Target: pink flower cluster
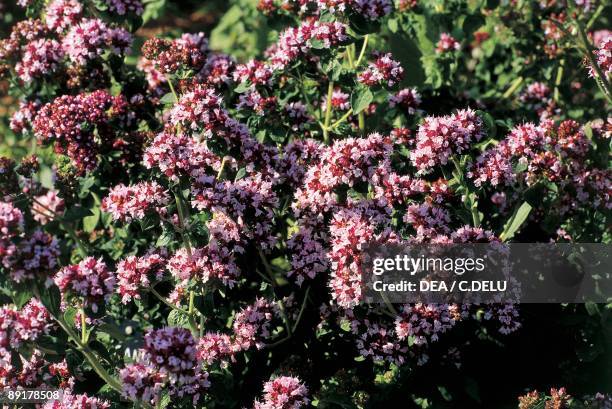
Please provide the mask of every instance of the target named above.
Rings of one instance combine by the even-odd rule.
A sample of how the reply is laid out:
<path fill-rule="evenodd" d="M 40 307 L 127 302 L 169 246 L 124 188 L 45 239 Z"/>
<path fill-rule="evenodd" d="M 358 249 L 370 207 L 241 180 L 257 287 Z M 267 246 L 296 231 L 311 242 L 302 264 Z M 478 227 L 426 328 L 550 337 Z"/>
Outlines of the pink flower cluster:
<path fill-rule="evenodd" d="M 396 108 L 409 115 L 413 115 L 417 113 L 417 110 L 421 102 L 421 97 L 416 89 L 409 88 L 401 89 L 398 93 L 389 96 L 389 106 L 392 108 Z"/>
<path fill-rule="evenodd" d="M 383 362 L 393 363 L 397 365 L 405 364 L 409 349 L 406 342 L 400 342 L 392 325 L 388 325 L 385 321 L 372 317 L 372 319 L 358 319 L 351 310 L 347 310 L 345 319 L 349 320 L 351 333 L 355 336 L 355 345 L 360 355 L 378 363 Z"/>
<path fill-rule="evenodd" d="M 74 297 L 79 298 L 82 303 L 96 312 L 108 302 L 113 293 L 116 281 L 114 274 L 110 272 L 102 259 L 96 259 L 93 257 L 88 257 L 77 264 L 67 266 L 58 271 L 54 278 L 55 283 L 65 297 Z"/>
<path fill-rule="evenodd" d="M 519 98 L 522 103 L 525 104 L 525 108 L 532 111 L 535 111 L 541 120 L 545 120 L 557 112 L 555 101 L 551 97 L 550 88 L 545 84 L 541 82 L 536 82 L 531 84 L 520 94 Z"/>
<path fill-rule="evenodd" d="M 155 405 L 159 401 L 161 388 L 167 389 L 171 397 L 179 398 L 190 397 L 195 405 L 206 388 L 210 386 L 207 372 L 203 371 L 198 360 L 197 343 L 188 329 L 171 327 L 147 331 L 144 340 L 144 346 L 141 350 L 137 362 L 128 365 L 120 371 L 120 376 L 123 387 L 123 393 L 127 398 L 141 400 Z"/>
<path fill-rule="evenodd" d="M 12 115 L 10 122 L 10 129 L 17 134 L 21 134 L 32 129 L 33 121 L 37 111 L 40 107 L 40 103 L 37 101 L 20 101 L 19 105 L 19 109 Z"/>
<path fill-rule="evenodd" d="M 118 291 L 122 298 L 122 303 L 127 303 L 133 299 L 140 299 L 140 290 L 149 288 L 154 281 L 158 281 L 162 279 L 165 271 L 166 263 L 166 258 L 162 255 L 158 253 L 150 253 L 140 257 L 134 256 L 130 256 L 120 261 L 116 266 L 117 286 Z"/>
<path fill-rule="evenodd" d="M 207 49 L 207 42 L 203 36 L 197 35 L 184 34 L 180 39 L 171 40 L 155 38 L 150 39 L 145 42 L 142 48 L 143 57 L 152 62 L 154 69 L 163 74 L 169 74 L 176 73 L 180 71 L 191 70 L 199 71 L 205 62 L 206 56 L 202 51 Z"/>
<path fill-rule="evenodd" d="M 68 28 L 76 24 L 81 19 L 83 8 L 80 2 L 76 0 L 54 0 L 47 5 L 45 16 L 45 22 L 49 30 L 59 33 L 63 33 Z"/>
<path fill-rule="evenodd" d="M 105 0 L 109 7 L 109 10 L 118 14 L 119 15 L 124 15 L 127 13 L 132 13 L 137 15 L 141 15 L 144 10 L 143 5 L 141 0 Z"/>
<path fill-rule="evenodd" d="M 362 300 L 362 282 L 363 272 L 361 256 L 361 250 L 364 243 L 386 243 L 398 240 L 388 225 L 390 221 L 388 215 L 371 206 L 360 205 L 353 208 L 342 208 L 335 212 L 329 226 L 330 236 L 330 246 L 331 250 L 328 254 L 328 258 L 331 264 L 331 271 L 329 285 L 332 299 L 340 306 L 344 308 L 353 308 Z"/>
<path fill-rule="evenodd" d="M 308 407 L 310 400 L 308 397 L 308 390 L 298 377 L 281 376 L 273 379 L 265 383 L 263 389 L 264 393 L 263 397 L 263 401 L 255 401 L 252 409 L 298 409 Z"/>
<path fill-rule="evenodd" d="M 324 48 L 328 48 L 336 46 L 348 39 L 346 32 L 347 28 L 345 24 L 338 22 L 330 22 L 328 23 L 316 21 L 306 22 L 296 28 L 288 28 L 279 35 L 279 40 L 268 52 L 270 60 L 270 64 L 273 70 L 283 70 L 291 64 L 307 56 L 307 54 L 313 46 L 313 41 L 319 42 Z"/>
<path fill-rule="evenodd" d="M 0 202 L 0 240 L 7 240 L 16 236 L 23 230 L 24 222 L 23 213 L 10 202 Z"/>
<path fill-rule="evenodd" d="M 24 226 L 23 213 L 10 202 L 0 202 L 0 265 L 7 269 L 12 279 L 17 282 L 22 282 L 27 279 L 40 278 L 44 280 L 53 272 L 57 265 L 57 259 L 60 253 L 59 244 L 56 238 L 47 233 L 37 230 L 27 237 L 22 237 Z"/>
<path fill-rule="evenodd" d="M 296 191 L 295 196 L 296 200 L 292 206 L 298 215 L 304 211 L 316 213 L 329 211 L 338 203 L 334 190 L 343 185 L 353 186 L 358 183 L 373 180 L 379 168 L 390 168 L 390 157 L 393 152 L 394 143 L 391 137 L 374 133 L 365 138 L 348 138 L 334 142 L 333 145 L 324 147 L 318 155 L 318 161 L 308 168 L 305 175 L 303 186 Z"/>
<path fill-rule="evenodd" d="M 359 82 L 371 87 L 377 85 L 392 87 L 402 81 L 404 74 L 404 70 L 399 62 L 393 59 L 392 53 L 388 53 L 384 54 L 379 54 L 375 55 L 375 61 L 368 63 L 367 69 L 359 74 L 358 78 Z"/>
<path fill-rule="evenodd" d="M 353 9 L 367 19 L 372 21 L 376 21 L 391 13 L 393 6 L 393 2 L 390 0 L 354 0 Z"/>
<path fill-rule="evenodd" d="M 102 210 L 111 214 L 114 220 L 118 220 L 124 222 L 143 219 L 146 215 L 151 213 L 165 215 L 167 210 L 166 208 L 170 202 L 170 198 L 166 190 L 156 182 L 142 182 L 131 186 L 119 185 L 112 188 L 109 193 L 103 200 L 101 206 Z"/>
<path fill-rule="evenodd" d="M 1 263 L 10 273 L 11 279 L 18 283 L 27 280 L 38 278 L 44 281 L 48 279 L 55 272 L 60 254 L 60 250 L 58 240 L 53 236 L 40 230 L 36 230 L 27 237 L 19 241 L 16 245 L 12 246 L 4 257 L 0 248 L 0 257 Z"/>
<path fill-rule="evenodd" d="M 234 255 L 226 246 L 219 246 L 210 245 L 200 248 L 196 248 L 189 251 L 184 248 L 180 249 L 168 259 L 167 266 L 168 271 L 180 282 L 186 282 L 192 279 L 196 279 L 199 283 L 204 283 L 214 279 L 221 281 L 225 285 L 233 286 L 234 283 L 240 272 L 234 261 Z"/>
<path fill-rule="evenodd" d="M 393 9 L 393 2 L 389 0 L 316 0 L 318 11 L 327 11 L 331 13 L 347 13 L 350 9 L 364 18 L 371 21 L 376 21 L 381 19 L 391 13 Z"/>
<path fill-rule="evenodd" d="M 447 33 L 441 33 L 440 38 L 436 46 L 436 53 L 440 54 L 460 50 L 461 46 L 459 42 L 453 37 Z"/>
<path fill-rule="evenodd" d="M 350 107 L 350 94 L 343 92 L 341 88 L 337 87 L 333 91 L 331 101 L 331 110 L 347 111 Z M 321 109 L 324 113 L 327 109 L 327 98 L 322 96 L 321 103 Z"/>
<path fill-rule="evenodd" d="M 223 367 L 227 366 L 229 360 L 235 361 L 234 355 L 239 350 L 239 346 L 234 343 L 229 335 L 216 332 L 208 332 L 199 339 L 197 349 L 198 359 L 207 365 L 211 365 L 220 360 L 222 368 Z"/>
<path fill-rule="evenodd" d="M 270 328 L 272 319 L 274 315 L 274 306 L 269 302 L 262 298 L 258 298 L 253 304 L 244 308 L 236 314 L 232 327 L 234 335 L 234 343 L 239 350 L 247 350 L 254 346 L 259 349 L 264 346 L 264 341 L 270 337 Z"/>
<path fill-rule="evenodd" d="M 460 309 L 457 305 L 437 304 L 419 304 L 412 305 L 407 304 L 402 307 L 400 313 L 395 320 L 395 329 L 398 339 L 404 340 L 411 336 L 415 345 L 425 345 L 431 342 L 438 341 L 440 335 L 451 329 L 461 318 L 461 313 Z"/>
<path fill-rule="evenodd" d="M 428 172 L 434 166 L 447 164 L 453 155 L 459 155 L 469 150 L 472 144 L 480 140 L 485 134 L 482 120 L 472 109 L 458 110 L 455 114 L 439 117 L 426 117 L 424 121 L 419 127 L 416 139 L 416 147 L 410 154 L 410 158 L 414 166 L 421 172 Z"/>
<path fill-rule="evenodd" d="M 64 54 L 62 46 L 58 41 L 49 39 L 37 39 L 27 44 L 22 50 L 23 54 L 21 61 L 15 66 L 15 70 L 23 82 L 30 82 L 35 79 L 50 75 L 57 71 L 63 58 Z"/>
<path fill-rule="evenodd" d="M 80 65 L 84 65 L 102 54 L 105 50 L 109 49 L 116 54 L 124 54 L 129 52 L 131 47 L 132 37 L 128 31 L 122 28 L 111 28 L 106 23 L 99 19 L 84 19 L 72 26 L 62 41 L 62 45 L 66 54 L 73 63 Z"/>
<path fill-rule="evenodd" d="M 595 52 L 596 61 L 599 68 L 604 76 L 609 77 L 612 72 L 612 36 L 609 36 L 602 40 L 598 48 Z M 592 77 L 597 77 L 595 68 L 591 66 L 589 69 L 589 75 Z"/>
<path fill-rule="evenodd" d="M 177 181 L 181 175 L 188 175 L 194 178 L 205 175 L 207 169 L 218 170 L 221 164 L 221 159 L 212 153 L 205 144 L 183 133 L 174 134 L 169 132 L 161 132 L 155 138 L 146 148 L 143 155 L 143 162 L 145 167 L 149 169 L 156 168 L 160 170 L 166 177 L 173 181 Z"/>
<path fill-rule="evenodd" d="M 75 167 L 81 172 L 93 169 L 97 163 L 96 157 L 99 147 L 94 137 L 93 127 L 98 130 L 98 136 L 107 143 L 115 138 L 115 131 L 111 126 L 112 120 L 120 120 L 126 115 L 127 103 L 123 96 L 113 96 L 103 89 L 90 93 L 82 93 L 75 96 L 69 95 L 64 95 L 43 106 L 34 119 L 34 132 L 40 141 L 47 141 L 54 142 L 55 151 L 66 155 L 70 157 Z M 87 123 L 89 127 L 83 127 L 82 123 Z"/>

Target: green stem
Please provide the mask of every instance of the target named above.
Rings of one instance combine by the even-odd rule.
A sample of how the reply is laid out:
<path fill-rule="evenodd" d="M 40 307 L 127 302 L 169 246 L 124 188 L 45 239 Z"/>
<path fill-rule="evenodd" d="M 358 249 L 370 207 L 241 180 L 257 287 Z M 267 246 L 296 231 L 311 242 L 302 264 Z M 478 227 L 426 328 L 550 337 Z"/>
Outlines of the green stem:
<path fill-rule="evenodd" d="M 222 177 L 224 170 L 226 164 L 228 160 L 228 156 L 224 156 L 222 160 L 221 164 L 216 176 L 216 180 L 218 180 Z"/>
<path fill-rule="evenodd" d="M 358 58 L 356 62 L 355 63 L 354 67 L 358 67 L 364 56 L 367 48 L 368 43 L 369 35 L 366 34 L 364 37 L 362 47 Z"/>
<path fill-rule="evenodd" d="M 175 99 L 175 102 L 178 102 L 179 99 L 171 80 L 169 76 L 167 75 L 165 75 L 167 82 L 169 85 L 170 90 L 173 95 Z"/>
<path fill-rule="evenodd" d="M 306 290 L 302 304 L 296 320 L 293 326 L 292 331 L 294 334 L 300 322 L 307 302 L 310 290 L 310 285 Z"/>
<path fill-rule="evenodd" d="M 342 117 L 333 123 L 331 125 L 331 129 L 333 129 L 346 120 L 352 113 L 352 108 L 350 108 Z"/>
<path fill-rule="evenodd" d="M 523 77 L 518 77 L 518 78 L 514 80 L 514 81 L 508 89 L 502 96 L 503 99 L 507 99 L 511 97 L 521 85 L 524 81 Z"/>
<path fill-rule="evenodd" d="M 358 115 L 358 126 L 361 133 L 363 134 L 363 133 L 365 129 L 365 118 L 364 113 L 362 110 Z"/>
<path fill-rule="evenodd" d="M 83 307 L 82 306 L 80 310 L 81 318 L 81 341 L 83 344 L 87 344 L 87 335 L 86 318 L 87 318 Z"/>
<path fill-rule="evenodd" d="M 56 321 L 73 342 L 77 345 L 78 349 L 88 361 L 94 370 L 112 389 L 121 394 L 122 392 L 122 387 L 119 381 L 109 374 L 96 357 L 94 353 L 90 350 L 88 346 L 82 343 L 76 333 L 59 317 L 53 317 Z"/>
<path fill-rule="evenodd" d="M 559 87 L 561 83 L 563 76 L 564 70 L 565 60 L 563 57 L 559 62 L 555 84 L 553 99 L 556 102 L 560 101 L 559 100 Z"/>
<path fill-rule="evenodd" d="M 172 309 L 173 309 L 185 314 L 188 314 L 188 311 L 181 308 L 171 303 L 164 297 L 160 294 L 152 287 L 150 289 L 149 287 L 149 292 L 153 294 L 156 298 L 166 305 Z"/>
<path fill-rule="evenodd" d="M 331 117 L 331 109 L 334 86 L 334 82 L 330 80 L 328 85 L 326 105 L 326 109 L 323 130 L 323 139 L 326 144 L 330 143 L 329 142 L 329 128 Z"/>

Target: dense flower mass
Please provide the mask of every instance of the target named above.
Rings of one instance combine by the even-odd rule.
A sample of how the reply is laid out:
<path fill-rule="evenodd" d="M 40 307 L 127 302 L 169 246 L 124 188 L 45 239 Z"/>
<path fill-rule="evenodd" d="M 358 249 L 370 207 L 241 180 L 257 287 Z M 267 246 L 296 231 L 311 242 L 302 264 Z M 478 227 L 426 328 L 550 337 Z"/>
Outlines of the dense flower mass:
<path fill-rule="evenodd" d="M 131 186 L 118 185 L 112 189 L 102 202 L 101 209 L 112 214 L 113 219 L 127 222 L 144 218 L 147 213 L 165 214 L 167 206 L 170 200 L 168 193 L 164 188 L 155 182 L 149 183 L 142 183 Z"/>
<path fill-rule="evenodd" d="M 141 299 L 140 290 L 149 288 L 155 281 L 160 281 L 163 277 L 165 270 L 166 260 L 163 255 L 156 253 L 152 253 L 140 257 L 130 256 L 120 261 L 117 265 L 116 271 L 117 279 L 117 287 L 123 303 L 127 303 L 133 299 Z"/>
<path fill-rule="evenodd" d="M 426 171 L 437 165 L 445 165 L 455 155 L 461 154 L 468 150 L 472 144 L 482 139 L 484 135 L 483 123 L 474 110 L 467 109 L 458 111 L 452 115 L 440 117 L 427 117 L 418 130 L 415 149 L 410 154 L 410 158 L 415 167 L 422 171 Z"/>
<path fill-rule="evenodd" d="M 15 66 L 16 70 L 22 81 L 29 82 L 38 77 L 48 76 L 52 74 L 58 69 L 60 61 L 63 57 L 63 50 L 61 46 L 57 41 L 53 40 L 38 39 L 27 44 L 24 48 L 22 60 Z"/>
<path fill-rule="evenodd" d="M 138 362 L 130 364 L 120 371 L 125 397 L 134 398 L 155 404 L 159 401 L 161 388 L 167 388 L 171 396 L 181 398 L 185 396 L 190 397 L 194 405 L 198 401 L 201 395 L 210 384 L 208 380 L 208 373 L 202 370 L 197 359 L 197 345 L 189 330 L 182 328 L 165 328 L 147 332 L 144 339 L 144 346 L 141 350 Z"/>
<path fill-rule="evenodd" d="M 68 28 L 78 22 L 81 17 L 83 9 L 81 3 L 76 0 L 54 0 L 47 5 L 45 16 L 45 22 L 48 28 L 59 33 L 61 33 Z"/>
<path fill-rule="evenodd" d="M 86 306 L 91 308 L 95 312 L 102 307 L 109 301 L 113 293 L 115 285 L 115 277 L 113 273 L 109 271 L 103 260 L 92 257 L 88 257 L 77 264 L 65 267 L 58 272 L 54 278 L 55 283 L 66 297 L 75 297 Z"/>
<path fill-rule="evenodd" d="M 299 378 L 294 377 L 282 376 L 274 379 L 265 383 L 263 389 L 264 390 L 263 401 L 255 401 L 254 405 L 254 409 L 297 409 L 307 407 L 310 401 L 308 398 L 308 390 L 305 385 L 301 382 Z"/>
<path fill-rule="evenodd" d="M 440 38 L 436 46 L 436 53 L 444 53 L 459 50 L 461 47 L 459 42 L 448 33 L 441 33 Z"/>
<path fill-rule="evenodd" d="M 368 64 L 368 68 L 359 75 L 359 81 L 367 86 L 384 85 L 392 87 L 401 81 L 404 74 L 404 70 L 401 66 L 400 63 L 393 59 L 391 53 L 381 54 L 376 56 L 376 60 Z"/>
<path fill-rule="evenodd" d="M 98 19 L 85 19 L 72 26 L 64 38 L 62 44 L 65 52 L 72 62 L 83 65 L 101 55 L 105 49 L 109 49 L 116 54 L 122 54 L 126 53 L 130 50 L 132 39 L 131 33 L 121 28 L 111 28 L 104 22 Z"/>
<path fill-rule="evenodd" d="M 110 122 L 123 119 L 127 108 L 127 102 L 123 96 L 113 96 L 103 89 L 90 93 L 82 93 L 76 96 L 64 95 L 43 106 L 35 117 L 33 126 L 34 132 L 41 142 L 52 142 L 56 152 L 65 154 L 72 160 L 75 167 L 82 172 L 93 169 L 97 164 L 97 152 L 104 143 L 108 143 L 116 136 Z M 83 123 L 90 125 L 84 127 Z M 96 130 L 98 135 L 93 135 Z"/>

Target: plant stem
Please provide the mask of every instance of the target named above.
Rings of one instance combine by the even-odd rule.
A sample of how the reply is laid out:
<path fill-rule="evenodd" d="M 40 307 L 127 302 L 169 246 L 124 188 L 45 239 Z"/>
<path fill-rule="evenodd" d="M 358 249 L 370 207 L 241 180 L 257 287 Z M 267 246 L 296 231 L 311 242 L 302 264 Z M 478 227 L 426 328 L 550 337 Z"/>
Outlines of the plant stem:
<path fill-rule="evenodd" d="M 331 129 L 333 129 L 346 120 L 352 113 L 352 108 L 350 108 L 342 117 L 333 123 L 331 125 Z"/>
<path fill-rule="evenodd" d="M 326 105 L 326 109 L 324 122 L 323 133 L 323 137 L 324 143 L 329 144 L 329 128 L 331 117 L 331 109 L 334 86 L 334 82 L 330 80 L 328 85 Z"/>
<path fill-rule="evenodd" d="M 553 98 L 554 101 L 557 102 L 559 101 L 559 87 L 561 83 L 563 76 L 565 63 L 565 59 L 563 57 L 559 62 L 555 84 Z"/>
<path fill-rule="evenodd" d="M 503 99 L 507 99 L 511 97 L 521 85 L 524 81 L 523 77 L 517 77 L 519 78 L 515 79 L 511 85 L 502 96 Z"/>
<path fill-rule="evenodd" d="M 228 160 L 228 156 L 224 156 L 222 160 L 221 164 L 216 176 L 216 180 L 219 180 L 223 174 L 225 166 Z"/>
<path fill-rule="evenodd" d="M 179 99 L 171 80 L 169 76 L 169 75 L 166 74 L 165 76 L 170 89 L 175 99 L 175 102 L 178 102 Z"/>
<path fill-rule="evenodd" d="M 94 353 L 90 350 L 88 346 L 82 343 L 76 333 L 59 317 L 53 317 L 56 321 L 73 342 L 77 345 L 78 349 L 88 361 L 95 371 L 112 389 L 121 394 L 122 392 L 122 387 L 119 381 L 107 372 L 96 357 Z"/>
<path fill-rule="evenodd" d="M 363 133 L 365 129 L 365 118 L 364 113 L 362 110 L 358 115 L 358 126 L 361 133 L 363 134 Z"/>
<path fill-rule="evenodd" d="M 354 65 L 355 68 L 359 66 L 365 54 L 365 52 L 367 48 L 368 43 L 369 35 L 366 34 L 364 37 L 362 47 L 358 58 Z"/>
<path fill-rule="evenodd" d="M 188 311 L 181 308 L 169 302 L 166 298 L 161 295 L 152 287 L 148 289 L 156 298 L 166 305 L 172 309 L 173 309 L 185 314 L 188 314 Z"/>
<path fill-rule="evenodd" d="M 303 301 L 297 318 L 293 326 L 292 331 L 294 334 L 301 320 L 303 313 L 305 309 L 306 303 L 307 302 L 310 290 L 310 286 L 306 289 Z"/>
<path fill-rule="evenodd" d="M 81 341 L 83 344 L 87 344 L 87 335 L 86 318 L 87 318 L 83 307 L 82 306 L 80 310 L 81 318 Z"/>

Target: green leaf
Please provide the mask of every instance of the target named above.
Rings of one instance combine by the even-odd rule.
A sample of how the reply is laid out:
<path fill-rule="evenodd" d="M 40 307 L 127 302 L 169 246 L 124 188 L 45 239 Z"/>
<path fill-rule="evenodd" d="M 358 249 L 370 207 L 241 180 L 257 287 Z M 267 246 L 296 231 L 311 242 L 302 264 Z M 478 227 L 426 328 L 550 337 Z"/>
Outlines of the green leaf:
<path fill-rule="evenodd" d="M 510 219 L 506 223 L 503 231 L 499 237 L 504 241 L 510 240 L 527 219 L 532 207 L 529 203 L 523 202 L 514 212 Z"/>
<path fill-rule="evenodd" d="M 69 325 L 74 326 L 77 313 L 78 312 L 76 308 L 72 307 L 67 307 L 65 312 L 64 313 L 64 321 Z"/>
<path fill-rule="evenodd" d="M 92 211 L 81 206 L 77 205 L 67 209 L 63 216 L 63 221 L 79 221 L 85 217 L 93 215 Z"/>
<path fill-rule="evenodd" d="M 356 87 L 351 96 L 351 106 L 353 110 L 353 114 L 357 114 L 362 111 L 369 106 L 373 99 L 373 95 L 369 88 L 362 85 Z"/>
<path fill-rule="evenodd" d="M 497 127 L 496 122 L 492 116 L 488 113 L 483 111 L 478 110 L 477 113 L 482 119 L 486 127 L 488 132 L 488 136 L 491 138 L 495 138 L 497 131 Z"/>
<path fill-rule="evenodd" d="M 60 313 L 61 296 L 59 288 L 54 284 L 47 288 L 43 285 L 39 285 L 40 300 L 41 302 L 49 312 L 49 313 L 55 317 L 58 317 Z"/>
<path fill-rule="evenodd" d="M 11 297 L 16 307 L 20 309 L 31 299 L 33 295 L 32 291 L 30 287 L 26 285 L 15 283 L 14 282 L 12 286 Z"/>
<path fill-rule="evenodd" d="M 173 309 L 169 313 L 167 321 L 169 326 L 178 327 L 182 327 L 187 328 L 189 327 L 189 323 L 187 315 L 177 310 Z"/>
<path fill-rule="evenodd" d="M 93 209 L 93 215 L 89 216 L 83 218 L 83 228 L 85 232 L 90 233 L 94 231 L 97 226 L 97 225 L 100 220 L 101 212 L 99 207 L 97 207 Z"/>
<path fill-rule="evenodd" d="M 160 102 L 164 105 L 173 105 L 176 101 L 176 99 L 173 93 L 169 92 L 170 93 L 166 93 L 160 100 Z"/>
<path fill-rule="evenodd" d="M 247 91 L 251 88 L 251 84 L 247 81 L 243 82 L 242 82 L 235 87 L 234 90 L 235 93 L 243 93 Z"/>
<path fill-rule="evenodd" d="M 246 168 L 243 167 L 238 170 L 235 177 L 235 181 L 237 181 L 245 177 L 246 175 Z"/>
<path fill-rule="evenodd" d="M 165 409 L 171 402 L 171 398 L 168 391 L 166 389 L 164 392 L 163 390 L 161 397 L 158 402 L 156 408 L 159 409 Z"/>
<path fill-rule="evenodd" d="M 158 238 L 155 244 L 156 247 L 167 247 L 172 241 L 174 237 L 173 236 L 172 232 L 168 231 L 164 231 Z"/>

